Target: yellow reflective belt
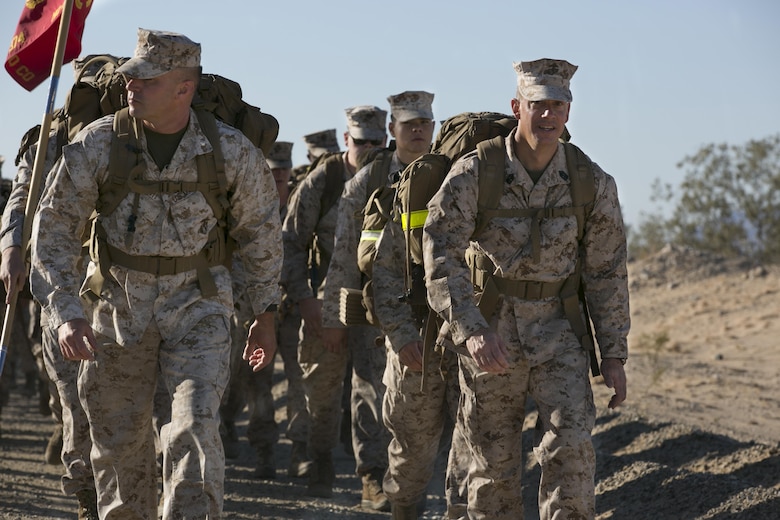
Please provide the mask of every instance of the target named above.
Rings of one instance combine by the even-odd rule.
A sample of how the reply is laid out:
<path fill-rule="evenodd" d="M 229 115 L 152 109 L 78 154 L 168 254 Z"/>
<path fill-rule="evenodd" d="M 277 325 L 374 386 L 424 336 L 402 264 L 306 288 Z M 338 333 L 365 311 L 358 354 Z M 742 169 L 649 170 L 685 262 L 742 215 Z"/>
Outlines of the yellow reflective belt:
<path fill-rule="evenodd" d="M 401 218 L 403 230 L 414 229 L 422 228 L 424 226 L 426 219 L 428 215 L 428 210 L 417 210 L 410 213 L 403 213 Z"/>
<path fill-rule="evenodd" d="M 381 233 L 381 230 L 362 230 L 361 233 L 360 241 L 377 241 Z"/>

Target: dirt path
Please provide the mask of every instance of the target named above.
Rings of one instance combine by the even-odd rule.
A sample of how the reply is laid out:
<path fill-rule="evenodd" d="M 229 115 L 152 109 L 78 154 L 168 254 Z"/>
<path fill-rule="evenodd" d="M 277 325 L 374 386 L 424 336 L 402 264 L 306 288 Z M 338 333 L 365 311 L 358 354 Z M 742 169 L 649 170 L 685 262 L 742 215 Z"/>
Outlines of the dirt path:
<path fill-rule="evenodd" d="M 764 272 L 683 251 L 667 251 L 646 262 L 630 266 L 632 282 L 632 310 L 631 357 L 627 369 L 630 387 L 629 402 L 616 413 L 605 409 L 611 393 L 596 380 L 594 392 L 599 411 L 593 437 L 597 453 L 597 519 L 602 520 L 780 520 L 780 334 L 780 277 L 773 271 Z M 76 501 L 59 494 L 58 468 L 43 464 L 43 451 L 52 427 L 50 419 L 37 413 L 37 402 L 14 389 L 0 423 L 0 519 L 76 518 Z M 357 519 L 390 518 L 388 513 L 376 513 L 359 509 L 360 487 L 351 458 L 340 448 L 336 454 L 337 481 L 333 500 L 312 500 L 305 496 L 305 480 L 287 478 L 285 470 L 289 458 L 289 442 L 282 440 L 277 454 L 278 479 L 271 481 L 253 480 L 254 459 L 246 443 L 241 458 L 229 462 L 226 482 L 225 519 Z M 531 455 L 527 452 L 524 485 L 525 520 L 536 520 L 535 496 L 539 473 Z M 441 518 L 444 508 L 441 479 L 431 485 L 425 518 Z M 527 419 L 523 442 L 528 450 L 532 444 L 533 411 Z M 278 380 L 274 393 L 283 400 L 284 381 Z"/>

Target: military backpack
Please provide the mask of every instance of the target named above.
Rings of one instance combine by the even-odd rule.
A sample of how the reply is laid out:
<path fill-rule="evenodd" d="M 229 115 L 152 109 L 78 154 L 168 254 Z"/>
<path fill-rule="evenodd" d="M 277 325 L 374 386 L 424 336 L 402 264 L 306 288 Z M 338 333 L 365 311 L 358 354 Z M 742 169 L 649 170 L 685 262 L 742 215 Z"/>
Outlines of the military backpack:
<path fill-rule="evenodd" d="M 196 269 L 201 290 L 205 297 L 216 295 L 216 288 L 208 268 L 215 265 L 229 265 L 232 244 L 228 234 L 229 211 L 225 161 L 221 149 L 216 119 L 238 129 L 266 155 L 278 136 L 279 124 L 275 118 L 243 100 L 240 84 L 218 75 L 202 73 L 192 105 L 202 129 L 212 146 L 212 153 L 197 156 L 198 181 L 180 183 L 143 181 L 140 177 L 143 161 L 136 145 L 140 130 L 128 111 L 125 78 L 116 71 L 127 59 L 105 54 L 88 56 L 75 62 L 76 78 L 63 107 L 56 111 L 52 120 L 52 131 L 56 132 L 58 153 L 84 126 L 105 115 L 115 114 L 109 164 L 109 179 L 100 187 L 97 207 L 91 218 L 89 236 L 83 237 L 91 258 L 99 267 L 98 272 L 88 281 L 91 297 L 98 298 L 102 290 L 102 284 L 110 266 L 115 263 L 132 269 L 163 275 Z M 109 245 L 97 217 L 110 215 L 123 199 L 132 193 L 137 197 L 141 194 L 186 192 L 201 191 L 211 207 L 218 222 L 204 250 L 194 256 L 178 258 L 171 262 L 161 258 L 129 255 Z M 39 138 L 34 128 L 26 133 L 18 158 Z M 132 232 L 134 223 L 129 222 L 127 231 Z"/>
<path fill-rule="evenodd" d="M 568 142 L 570 135 L 565 129 L 563 137 L 573 206 L 561 208 L 497 209 L 503 190 L 505 174 L 505 138 L 518 123 L 513 116 L 492 112 L 467 112 L 456 115 L 444 122 L 434 142 L 431 153 L 423 155 L 406 167 L 394 188 L 395 196 L 389 217 L 401 222 L 405 240 L 404 293 L 398 297 L 411 306 L 412 316 L 422 329 L 427 353 L 436 340 L 442 321 L 427 305 L 422 252 L 422 230 L 428 214 L 427 203 L 439 189 L 454 161 L 476 149 L 479 162 L 479 175 L 476 225 L 472 238 L 477 237 L 492 218 L 533 218 L 531 238 L 535 255 L 539 253 L 540 219 L 575 216 L 578 224 L 578 241 L 582 239 L 586 218 L 592 208 L 595 195 L 595 184 L 591 162 L 579 148 Z M 571 277 L 559 285 L 526 282 L 506 283 L 493 276 L 494 267 L 488 258 L 469 248 L 466 255 L 476 292 L 480 294 L 480 310 L 489 321 L 495 309 L 500 294 L 510 294 L 530 299 L 557 295 L 561 297 L 567 317 L 582 345 L 595 357 L 595 352 L 580 277 L 580 261 Z M 585 321 L 581 317 L 580 304 L 585 311 Z M 597 363 L 591 363 L 595 375 L 598 370 Z M 364 305 L 370 308 L 372 301 L 364 299 Z"/>

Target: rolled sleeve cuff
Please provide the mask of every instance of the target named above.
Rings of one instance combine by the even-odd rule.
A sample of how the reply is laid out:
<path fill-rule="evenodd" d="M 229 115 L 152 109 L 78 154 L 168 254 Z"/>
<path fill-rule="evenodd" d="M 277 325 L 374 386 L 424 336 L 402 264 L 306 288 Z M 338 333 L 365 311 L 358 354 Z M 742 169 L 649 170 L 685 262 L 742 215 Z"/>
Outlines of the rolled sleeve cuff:
<path fill-rule="evenodd" d="M 47 316 L 49 327 L 56 329 L 62 324 L 75 319 L 86 319 L 82 303 L 79 298 L 63 297 L 64 298 L 52 305 L 45 306 L 41 311 Z"/>
<path fill-rule="evenodd" d="M 478 331 L 489 327 L 489 325 L 482 315 L 477 307 L 474 307 L 462 316 L 450 322 L 450 329 L 452 340 L 456 345 L 463 345 L 469 337 Z"/>
<path fill-rule="evenodd" d="M 5 231 L 0 238 L 0 252 L 1 252 L 10 247 L 16 246 L 21 247 L 22 239 L 22 229 L 21 225 L 14 225 L 9 229 L 5 230 Z"/>
<path fill-rule="evenodd" d="M 599 347 L 599 351 L 602 359 L 616 358 L 621 359 L 626 359 L 628 355 L 627 341 L 598 341 Z"/>
<path fill-rule="evenodd" d="M 393 349 L 397 353 L 405 346 L 409 343 L 422 340 L 420 333 L 412 325 L 400 327 L 396 330 L 388 333 L 387 335 Z"/>
<path fill-rule="evenodd" d="M 258 288 L 248 288 L 247 291 L 250 298 L 255 316 L 259 315 L 265 312 L 268 307 L 272 305 L 279 305 L 281 302 L 281 288 L 277 285 Z"/>
<path fill-rule="evenodd" d="M 304 282 L 290 280 L 287 284 L 286 288 L 287 296 L 293 302 L 297 303 L 305 299 L 314 297 L 314 293 L 310 286 Z"/>

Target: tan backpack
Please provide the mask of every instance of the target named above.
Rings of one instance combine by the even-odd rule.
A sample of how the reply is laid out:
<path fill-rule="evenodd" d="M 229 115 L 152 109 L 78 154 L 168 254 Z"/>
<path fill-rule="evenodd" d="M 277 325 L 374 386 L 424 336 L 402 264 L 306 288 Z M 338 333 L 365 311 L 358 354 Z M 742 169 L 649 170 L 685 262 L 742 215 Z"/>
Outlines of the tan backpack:
<path fill-rule="evenodd" d="M 128 59 L 103 54 L 89 56 L 75 62 L 76 78 L 63 107 L 57 111 L 52 121 L 52 130 L 57 131 L 58 153 L 86 125 L 103 116 L 114 114 L 114 136 L 109 163 L 109 179 L 100 189 L 98 204 L 87 236 L 83 237 L 92 259 L 100 268 L 89 282 L 88 297 L 99 298 L 108 268 L 115 263 L 134 269 L 157 274 L 169 274 L 197 269 L 201 291 L 206 296 L 216 295 L 217 291 L 207 267 L 229 263 L 233 244 L 228 233 L 229 214 L 227 184 L 221 147 L 216 122 L 216 118 L 239 130 L 266 155 L 278 136 L 279 126 L 276 118 L 245 102 L 239 84 L 219 75 L 203 74 L 192 104 L 202 128 L 213 148 L 213 152 L 197 157 L 198 181 L 191 183 L 147 182 L 139 180 L 133 171 L 140 160 L 134 151 L 139 132 L 128 113 L 125 79 L 115 70 Z M 197 255 L 162 264 L 158 258 L 132 256 L 108 245 L 96 216 L 111 214 L 128 194 L 168 193 L 182 191 L 201 191 L 213 210 L 218 223 L 206 249 Z M 19 150 L 19 158 L 37 138 L 40 127 L 29 130 Z"/>
<path fill-rule="evenodd" d="M 535 253 L 539 251 L 539 223 L 541 219 L 575 215 L 578 223 L 578 242 L 582 239 L 586 219 L 592 208 L 595 195 L 595 185 L 591 161 L 579 148 L 567 141 L 571 137 L 566 130 L 563 136 L 568 170 L 571 176 L 570 186 L 573 206 L 565 208 L 497 209 L 503 192 L 505 172 L 505 154 L 504 139 L 518 123 L 514 117 L 492 112 L 467 112 L 455 116 L 444 123 L 435 141 L 432 153 L 420 157 L 405 169 L 396 187 L 397 193 L 393 215 L 402 224 L 407 252 L 405 270 L 404 295 L 398 295 L 410 305 L 413 317 L 424 330 L 424 341 L 428 356 L 442 324 L 441 319 L 428 308 L 424 277 L 422 246 L 422 230 L 428 214 L 427 204 L 440 187 L 451 166 L 459 158 L 476 148 L 479 160 L 478 213 L 474 237 L 478 236 L 492 218 L 533 218 L 532 237 Z M 559 287 L 538 287 L 540 296 L 560 295 L 572 328 L 583 346 L 591 354 L 593 375 L 598 374 L 592 335 L 580 279 L 580 264 L 578 260 L 576 271 Z M 509 292 L 531 298 L 534 294 L 522 282 L 511 288 L 506 286 L 498 287 L 492 275 L 494 267 L 488 258 L 469 248 L 467 257 L 476 291 L 480 294 L 480 310 L 488 321 L 493 314 L 500 294 Z M 586 320 L 581 319 L 580 304 L 586 310 Z"/>

